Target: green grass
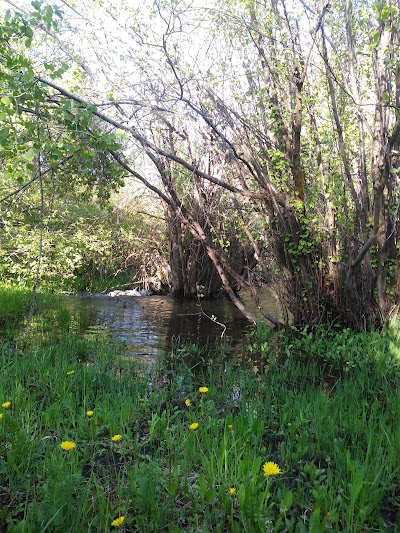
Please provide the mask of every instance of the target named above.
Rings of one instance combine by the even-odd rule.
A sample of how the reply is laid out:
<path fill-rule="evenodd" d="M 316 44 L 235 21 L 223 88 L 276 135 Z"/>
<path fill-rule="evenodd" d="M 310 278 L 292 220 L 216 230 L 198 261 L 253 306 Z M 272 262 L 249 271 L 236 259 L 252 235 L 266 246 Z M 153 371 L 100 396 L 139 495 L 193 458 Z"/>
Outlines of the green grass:
<path fill-rule="evenodd" d="M 21 288 L 0 284 L 0 341 L 6 341 L 13 337 L 18 330 L 20 331 L 32 320 L 34 313 L 40 313 L 46 317 L 46 311 L 54 313 L 55 309 L 60 305 L 57 295 L 39 292 L 34 295 L 31 289 L 27 288 Z"/>
<path fill-rule="evenodd" d="M 1 408 L 0 435 L 0 530 L 15 532 L 110 532 L 112 521 L 121 516 L 126 517 L 120 530 L 144 532 L 165 531 L 220 532 L 339 532 L 400 531 L 400 442 L 399 333 L 394 326 L 383 333 L 362 333 L 323 331 L 273 335 L 260 326 L 237 355 L 227 361 L 226 349 L 208 356 L 193 346 L 176 348 L 160 360 L 157 367 L 146 373 L 131 360 L 119 356 L 115 347 L 105 337 L 94 340 L 68 332 L 66 313 L 56 311 L 58 336 L 36 335 L 2 341 L 0 356 L 0 403 L 11 401 L 10 409 Z M 272 477 L 263 476 L 263 463 L 274 461 L 283 472 Z M 61 450 L 62 441 L 73 441 L 77 447 L 69 452 Z M 119 443 L 111 440 L 115 434 L 123 435 Z M 208 392 L 201 394 L 198 388 L 208 386 Z M 196 431 L 189 428 L 193 422 L 199 423 Z"/>

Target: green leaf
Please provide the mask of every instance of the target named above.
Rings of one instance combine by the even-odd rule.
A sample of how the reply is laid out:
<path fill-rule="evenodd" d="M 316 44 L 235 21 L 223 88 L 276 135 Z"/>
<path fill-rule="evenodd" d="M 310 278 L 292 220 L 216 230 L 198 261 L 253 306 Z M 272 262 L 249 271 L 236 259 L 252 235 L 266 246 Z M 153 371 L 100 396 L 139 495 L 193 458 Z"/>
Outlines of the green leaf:
<path fill-rule="evenodd" d="M 321 509 L 317 508 L 312 512 L 310 519 L 310 527 L 309 532 L 312 533 L 321 533 L 322 529 L 321 527 L 322 525 L 320 517 L 320 510 Z"/>
<path fill-rule="evenodd" d="M 381 35 L 380 31 L 378 30 L 377 30 L 373 33 L 372 38 L 372 42 L 373 46 L 376 46 L 379 42 Z"/>
<path fill-rule="evenodd" d="M 242 506 L 244 505 L 246 497 L 246 492 L 245 488 L 243 484 L 241 484 L 238 491 L 238 497 L 239 505 Z"/>
<path fill-rule="evenodd" d="M 35 157 L 35 152 L 31 147 L 24 155 L 23 153 L 23 158 L 28 161 L 33 161 L 33 160 Z"/>
<path fill-rule="evenodd" d="M 1 142 L 1 141 L 7 138 L 10 132 L 9 128 L 2 128 L 4 129 L 0 130 L 0 144 Z"/>
<path fill-rule="evenodd" d="M 206 500 L 209 504 L 210 503 L 215 499 L 216 495 L 216 490 L 213 488 L 206 493 Z"/>
<path fill-rule="evenodd" d="M 9 97 L 5 96 L 3 97 L 0 98 L 1 103 L 10 108 L 14 107 L 13 106 L 12 101 Z"/>
<path fill-rule="evenodd" d="M 208 484 L 206 479 L 203 473 L 201 473 L 198 480 L 199 489 L 200 497 L 203 499 L 205 496 L 207 492 L 208 488 Z"/>
<path fill-rule="evenodd" d="M 32 40 L 33 36 L 33 32 L 30 26 L 25 26 L 24 29 L 24 33 L 27 38 L 31 40 Z"/>
<path fill-rule="evenodd" d="M 24 73 L 24 80 L 28 81 L 28 82 L 32 80 L 34 78 L 34 74 L 32 70 L 30 69 Z"/>
<path fill-rule="evenodd" d="M 390 15 L 391 13 L 391 9 L 389 7 L 385 6 L 382 10 L 380 15 L 380 19 L 382 20 L 386 20 Z"/>
<path fill-rule="evenodd" d="M 284 513 L 285 513 L 289 510 L 292 505 L 293 499 L 293 494 L 290 490 L 289 492 L 288 490 L 282 499 L 280 506 L 280 511 Z"/>

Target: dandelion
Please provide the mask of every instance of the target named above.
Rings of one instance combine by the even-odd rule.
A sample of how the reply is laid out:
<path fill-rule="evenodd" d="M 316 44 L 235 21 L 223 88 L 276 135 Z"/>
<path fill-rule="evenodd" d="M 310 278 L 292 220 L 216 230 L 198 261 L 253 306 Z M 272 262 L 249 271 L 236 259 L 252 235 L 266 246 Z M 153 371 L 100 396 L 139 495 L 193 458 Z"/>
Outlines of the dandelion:
<path fill-rule="evenodd" d="M 115 435 L 110 439 L 114 442 L 118 442 L 122 440 L 122 435 L 118 434 Z"/>
<path fill-rule="evenodd" d="M 68 371 L 67 374 L 66 372 L 67 376 L 71 376 L 75 374 L 75 371 L 74 370 L 70 370 L 72 371 Z"/>
<path fill-rule="evenodd" d="M 233 496 L 236 494 L 236 488 L 234 487 L 230 487 L 229 489 L 229 493 L 232 497 Z"/>
<path fill-rule="evenodd" d="M 263 465 L 264 476 L 273 476 L 278 474 L 281 473 L 281 470 L 277 464 L 273 462 L 268 462 Z"/>
<path fill-rule="evenodd" d="M 76 446 L 75 442 L 69 441 L 63 441 L 60 446 L 61 446 L 62 449 L 66 451 L 70 451 L 76 448 Z"/>
<path fill-rule="evenodd" d="M 125 516 L 121 516 L 116 519 L 112 521 L 111 526 L 113 527 L 120 528 L 122 525 L 125 519 Z"/>
<path fill-rule="evenodd" d="M 185 402 L 186 406 L 189 407 L 191 406 L 191 402 L 190 399 L 186 399 Z"/>
<path fill-rule="evenodd" d="M 0 420 L 2 420 L 3 416 L 2 412 L 1 414 L 0 412 Z"/>
<path fill-rule="evenodd" d="M 86 413 L 87 417 L 91 418 L 93 416 L 94 412 L 93 410 L 88 410 Z"/>
<path fill-rule="evenodd" d="M 197 428 L 199 427 L 199 424 L 196 422 L 191 424 L 190 424 L 189 428 L 194 431 L 198 429 Z"/>
<path fill-rule="evenodd" d="M 199 388 L 199 392 L 202 394 L 203 394 L 207 393 L 209 389 L 207 387 L 203 386 Z"/>
<path fill-rule="evenodd" d="M 11 402 L 9 401 L 2 403 L 2 407 L 5 409 L 9 409 L 11 406 Z"/>

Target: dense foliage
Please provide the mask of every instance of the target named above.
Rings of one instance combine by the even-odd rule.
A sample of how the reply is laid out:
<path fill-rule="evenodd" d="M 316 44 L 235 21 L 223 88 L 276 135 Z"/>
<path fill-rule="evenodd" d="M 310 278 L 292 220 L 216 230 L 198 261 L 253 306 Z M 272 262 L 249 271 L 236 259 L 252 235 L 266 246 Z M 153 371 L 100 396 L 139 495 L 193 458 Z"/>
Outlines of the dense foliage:
<path fill-rule="evenodd" d="M 2 317 L 0 353 L 0 529 L 12 532 L 61 531 L 90 532 L 109 531 L 112 523 L 126 531 L 169 531 L 334 532 L 397 531 L 400 527 L 398 458 L 400 449 L 399 414 L 399 333 L 394 327 L 381 334 L 320 329 L 316 334 L 305 329 L 301 335 L 275 334 L 260 326 L 228 363 L 223 350 L 208 355 L 197 347 L 178 347 L 160 360 L 158 366 L 146 372 L 133 360 L 123 357 L 107 339 L 78 334 L 74 318 L 54 301 L 38 299 L 40 313 L 22 332 L 14 317 L 26 318 L 30 295 L 2 288 L 0 306 Z M 199 361 L 206 356 L 208 360 L 201 366 Z"/>
<path fill-rule="evenodd" d="M 5 201 L 12 213 L 7 225 L 18 225 L 23 214 L 27 229 L 40 226 L 40 258 L 44 257 L 44 230 L 52 212 L 52 198 L 69 192 L 78 203 L 85 191 L 95 192 L 103 203 L 128 174 L 164 203 L 165 230 L 169 238 L 171 278 L 175 295 L 196 296 L 199 285 L 207 296 L 221 283 L 235 304 L 254 324 L 259 317 L 244 306 L 236 291 L 241 287 L 254 288 L 254 280 L 265 274 L 275 282 L 276 293 L 297 324 L 314 324 L 332 321 L 358 328 L 384 324 L 395 310 L 400 297 L 399 264 L 399 171 L 400 141 L 399 8 L 396 3 L 340 1 L 334 4 L 233 0 L 200 6 L 182 1 L 162 1 L 134 6 L 122 0 L 109 7 L 89 0 L 76 5 L 63 3 L 62 8 L 35 1 L 29 11 L 8 12 L 2 23 L 1 142 Z M 26 199 L 25 190 L 35 184 L 37 199 L 34 206 Z M 261 315 L 277 325 L 278 321 L 258 305 Z M 9 200 L 23 199 L 20 213 Z M 10 249 L 4 256 L 10 265 Z"/>

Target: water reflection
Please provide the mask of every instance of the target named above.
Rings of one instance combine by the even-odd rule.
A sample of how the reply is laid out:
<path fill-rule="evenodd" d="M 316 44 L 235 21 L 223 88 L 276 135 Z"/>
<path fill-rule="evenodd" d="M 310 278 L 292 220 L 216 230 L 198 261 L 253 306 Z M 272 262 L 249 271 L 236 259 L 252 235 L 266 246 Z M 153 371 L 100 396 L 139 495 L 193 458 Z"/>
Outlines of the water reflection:
<path fill-rule="evenodd" d="M 145 358 L 150 362 L 160 354 L 170 349 L 173 338 L 183 342 L 203 344 L 212 344 L 221 342 L 223 328 L 208 317 L 213 316 L 227 327 L 223 337 L 225 341 L 234 345 L 242 339 L 253 328 L 232 303 L 225 297 L 209 300 L 201 300 L 201 307 L 198 301 L 174 299 L 166 296 L 134 297 L 111 297 L 95 294 L 84 294 L 65 297 L 65 304 L 76 319 L 76 327 L 89 333 L 96 334 L 101 331 L 112 334 L 116 339 L 124 343 L 124 350 L 127 355 Z"/>

